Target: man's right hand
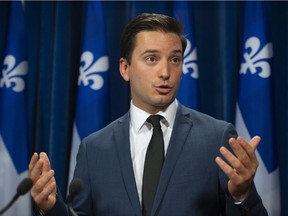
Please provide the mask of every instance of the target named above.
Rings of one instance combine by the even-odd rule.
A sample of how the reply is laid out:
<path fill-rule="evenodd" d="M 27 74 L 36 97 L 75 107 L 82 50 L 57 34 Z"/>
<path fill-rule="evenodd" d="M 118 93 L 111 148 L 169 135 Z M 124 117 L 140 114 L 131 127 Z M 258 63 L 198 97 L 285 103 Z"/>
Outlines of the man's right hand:
<path fill-rule="evenodd" d="M 51 169 L 50 162 L 48 157 L 46 153 L 43 152 L 39 154 L 38 153 L 34 153 L 31 159 L 29 166 L 29 175 L 30 177 L 33 181 L 33 186 L 31 190 L 31 195 L 34 201 L 40 209 L 44 211 L 45 212 L 49 211 L 55 204 L 56 202 L 56 198 L 57 188 L 56 181 L 54 175 L 54 170 Z"/>

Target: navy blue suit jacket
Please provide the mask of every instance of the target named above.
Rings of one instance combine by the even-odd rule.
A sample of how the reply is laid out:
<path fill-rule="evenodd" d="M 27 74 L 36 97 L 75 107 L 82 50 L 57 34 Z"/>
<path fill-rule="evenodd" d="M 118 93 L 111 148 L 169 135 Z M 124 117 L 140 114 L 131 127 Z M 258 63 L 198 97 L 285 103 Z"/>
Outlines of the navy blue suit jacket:
<path fill-rule="evenodd" d="M 173 130 L 162 171 L 151 214 L 156 216 L 211 216 L 225 215 L 229 216 L 246 215 L 268 215 L 253 184 L 248 198 L 240 205 L 234 204 L 227 191 L 227 178 L 215 163 L 215 159 L 219 154 L 220 145 L 228 148 L 228 138 L 238 136 L 233 125 L 187 108 L 179 104 Z M 78 215 L 93 216 L 141 216 L 141 205 L 139 201 L 133 170 L 130 150 L 129 131 L 129 124 L 130 118 L 128 113 L 101 130 L 92 134 L 83 140 L 79 149 L 74 177 L 81 178 L 84 184 L 83 189 L 73 202 L 73 207 Z M 47 215 L 68 215 L 63 199 L 59 195 L 56 205 Z"/>

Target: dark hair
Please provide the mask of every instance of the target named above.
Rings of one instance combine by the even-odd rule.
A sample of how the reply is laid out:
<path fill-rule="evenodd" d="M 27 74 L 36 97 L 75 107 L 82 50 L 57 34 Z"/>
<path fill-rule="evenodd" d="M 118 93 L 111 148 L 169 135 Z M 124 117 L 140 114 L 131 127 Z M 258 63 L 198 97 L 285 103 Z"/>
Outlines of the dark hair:
<path fill-rule="evenodd" d="M 144 31 L 162 31 L 166 33 L 176 33 L 180 38 L 182 45 L 183 55 L 185 50 L 187 42 L 183 35 L 183 28 L 180 22 L 173 18 L 169 16 L 161 14 L 157 14 L 143 13 L 135 18 L 127 25 L 122 34 L 120 45 L 120 57 L 126 59 L 129 64 L 131 63 L 132 54 L 135 48 L 136 36 L 139 32 Z"/>

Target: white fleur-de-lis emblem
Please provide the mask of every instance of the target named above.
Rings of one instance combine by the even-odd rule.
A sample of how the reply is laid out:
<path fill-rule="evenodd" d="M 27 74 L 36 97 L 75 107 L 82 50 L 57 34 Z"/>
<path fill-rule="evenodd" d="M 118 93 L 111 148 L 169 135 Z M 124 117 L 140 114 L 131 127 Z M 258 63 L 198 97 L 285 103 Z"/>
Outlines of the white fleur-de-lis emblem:
<path fill-rule="evenodd" d="M 253 75 L 257 72 L 260 77 L 265 78 L 269 77 L 271 73 L 271 69 L 270 65 L 268 61 L 266 61 L 273 57 L 273 50 L 272 43 L 267 43 L 261 50 L 260 44 L 260 40 L 256 37 L 251 37 L 246 41 L 245 46 L 246 51 L 243 55 L 245 63 L 241 63 L 240 74 L 246 74 L 249 70 Z"/>
<path fill-rule="evenodd" d="M 197 79 L 199 76 L 197 60 L 197 51 L 196 46 L 192 51 L 192 46 L 190 40 L 186 39 L 187 43 L 187 46 L 184 53 L 183 71 L 184 74 L 186 74 L 190 72 L 190 76 L 195 79 Z"/>
<path fill-rule="evenodd" d="M 16 65 L 16 58 L 12 55 L 7 55 L 4 60 L 2 71 L 2 76 L 3 76 L 0 80 L 0 88 L 5 88 L 3 87 L 10 88 L 16 92 L 20 92 L 24 90 L 25 86 L 25 81 L 23 77 L 25 75 L 28 73 L 28 63 L 27 61 L 23 61 Z"/>
<path fill-rule="evenodd" d="M 89 51 L 85 51 L 81 56 L 81 60 L 80 69 L 79 67 L 80 74 L 78 80 L 78 85 L 82 84 L 83 82 L 84 86 L 88 86 L 94 90 L 99 90 L 104 84 L 104 80 L 102 76 L 97 73 L 107 72 L 109 67 L 109 63 L 108 56 L 104 56 L 100 57 L 97 61 L 94 61 L 94 57 L 93 53 Z"/>

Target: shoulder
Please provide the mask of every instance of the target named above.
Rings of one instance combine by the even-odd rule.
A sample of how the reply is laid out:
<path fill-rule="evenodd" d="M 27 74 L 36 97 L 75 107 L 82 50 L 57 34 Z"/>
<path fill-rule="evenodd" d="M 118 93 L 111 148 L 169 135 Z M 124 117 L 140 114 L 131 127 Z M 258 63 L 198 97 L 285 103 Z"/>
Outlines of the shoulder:
<path fill-rule="evenodd" d="M 227 130 L 235 132 L 235 128 L 233 124 L 223 120 L 215 118 L 207 114 L 188 108 L 181 104 L 179 104 L 177 111 L 176 118 L 176 122 L 182 121 L 186 121 L 190 122 L 193 126 L 194 129 L 197 128 L 200 130 L 218 131 L 218 132 L 222 131 L 222 132 Z"/>
<path fill-rule="evenodd" d="M 181 104 L 179 104 L 177 111 L 177 116 L 183 116 L 186 118 L 191 120 L 192 122 L 197 123 L 206 122 L 204 123 L 210 122 L 208 123 L 223 124 L 221 125 L 229 124 L 229 122 L 215 118 L 209 115 L 192 109 L 185 106 Z"/>
<path fill-rule="evenodd" d="M 92 141 L 96 139 L 100 140 L 107 139 L 113 135 L 113 133 L 117 132 L 117 131 L 126 127 L 128 131 L 129 129 L 129 122 L 130 116 L 128 111 L 127 113 L 115 120 L 110 123 L 106 126 L 99 130 L 92 133 L 83 139 L 83 141 L 87 142 Z"/>

